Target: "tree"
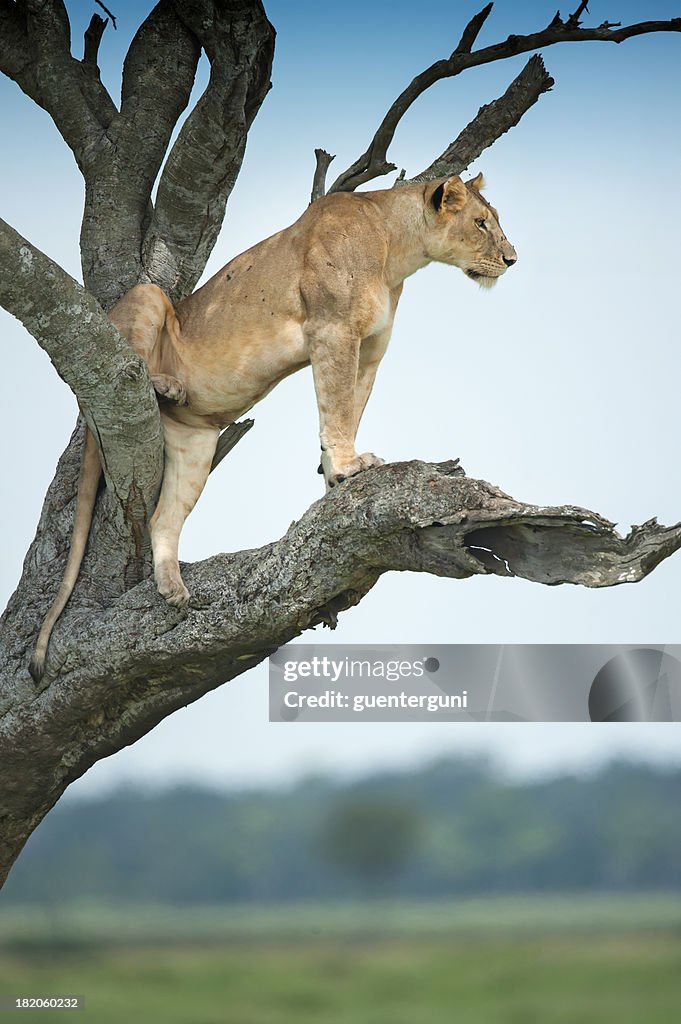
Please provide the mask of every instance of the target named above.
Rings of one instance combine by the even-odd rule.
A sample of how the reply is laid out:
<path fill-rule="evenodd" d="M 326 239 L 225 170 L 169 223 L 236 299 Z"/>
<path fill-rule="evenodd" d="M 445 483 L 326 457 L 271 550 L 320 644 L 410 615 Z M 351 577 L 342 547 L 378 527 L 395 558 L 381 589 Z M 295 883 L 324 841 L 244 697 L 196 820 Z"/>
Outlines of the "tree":
<path fill-rule="evenodd" d="M 355 876 L 368 893 L 377 893 L 407 865 L 416 852 L 420 836 L 421 820 L 416 810 L 407 804 L 393 800 L 377 799 L 358 795 L 335 806 L 324 822 L 320 835 L 320 847 L 328 861 L 340 871 Z"/>
<path fill-rule="evenodd" d="M 67 787 L 96 761 L 141 737 L 169 714 L 256 664 L 285 642 L 318 622 L 333 626 L 340 611 L 360 601 L 383 572 L 397 568 L 461 579 L 478 573 L 520 577 L 548 584 L 569 582 L 598 587 L 639 580 L 681 545 L 681 526 L 665 528 L 651 520 L 622 539 L 604 517 L 576 507 L 545 508 L 521 503 L 483 481 L 467 478 L 456 462 L 393 464 L 351 481 L 311 507 L 282 539 L 260 550 L 216 557 L 184 571 L 194 599 L 187 615 L 164 606 L 150 581 L 147 521 L 158 492 L 163 460 L 158 408 L 145 367 L 104 315 L 121 295 L 140 280 L 160 284 L 175 302 L 193 289 L 214 246 L 242 160 L 247 133 L 269 88 L 275 35 L 259 0 L 161 0 L 138 29 L 125 60 L 119 105 L 102 85 L 97 56 L 108 21 L 95 14 L 85 34 L 83 59 L 72 57 L 68 14 L 62 0 L 0 0 L 0 68 L 51 117 L 72 152 L 85 181 L 85 205 L 81 233 L 83 287 L 4 222 L 0 222 L 0 303 L 26 326 L 74 392 L 101 451 L 106 485 L 98 500 L 86 561 L 75 593 L 53 637 L 47 674 L 37 687 L 26 667 L 43 616 L 59 583 L 68 547 L 84 429 L 81 419 L 58 465 L 21 578 L 0 623 L 3 801 L 0 810 L 0 879 L 4 878 L 31 832 Z M 646 32 L 681 31 L 681 19 L 589 28 L 581 24 L 586 3 L 537 32 L 474 49 L 491 3 L 470 20 L 452 54 L 419 74 L 392 105 L 364 153 L 334 181 L 329 190 L 351 190 L 395 169 L 387 152 L 401 118 L 417 97 L 437 81 L 519 53 L 534 54 L 503 95 L 482 109 L 444 152 L 411 181 L 458 173 L 520 118 L 554 84 L 536 50 L 558 42 L 623 41 Z M 189 101 L 201 52 L 210 62 L 210 81 L 173 142 L 173 131 Z M 319 149 L 311 199 L 322 196 L 332 156 Z M 225 431 L 215 465 L 246 429 L 248 424 Z"/>

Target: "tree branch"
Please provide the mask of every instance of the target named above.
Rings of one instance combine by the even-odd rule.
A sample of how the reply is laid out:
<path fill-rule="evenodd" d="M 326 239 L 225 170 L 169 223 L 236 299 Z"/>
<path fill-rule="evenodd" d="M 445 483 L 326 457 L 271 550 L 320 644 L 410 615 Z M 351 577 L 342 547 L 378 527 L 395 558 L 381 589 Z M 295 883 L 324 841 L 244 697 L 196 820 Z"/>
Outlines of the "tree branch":
<path fill-rule="evenodd" d="M 116 134 L 121 137 L 134 162 L 133 167 L 142 178 L 140 184 L 147 202 L 166 153 L 170 137 L 179 117 L 188 105 L 202 46 L 177 15 L 173 3 L 168 0 L 164 0 L 154 7 L 134 36 L 123 65 L 120 124 L 116 125 Z"/>
<path fill-rule="evenodd" d="M 116 18 L 110 10 L 99 0 L 95 0 L 95 3 L 107 14 L 111 21 L 114 30 L 118 29 L 117 28 Z"/>
<path fill-rule="evenodd" d="M 233 423 L 223 430 L 219 437 L 215 453 L 212 462 L 210 471 L 213 472 L 226 456 L 254 425 L 254 420 L 250 419 L 245 420 Z"/>
<path fill-rule="evenodd" d="M 152 216 L 151 193 L 177 121 L 189 101 L 200 53 L 199 42 L 176 15 L 172 0 L 160 0 L 135 34 L 124 63 L 120 113 L 116 112 L 92 161 L 84 170 L 86 185 L 85 203 L 81 233 L 81 257 L 85 284 L 107 310 L 130 288 L 144 279 L 141 248 L 144 231 Z"/>
<path fill-rule="evenodd" d="M 468 23 L 454 52 L 457 53 L 469 53 L 493 7 L 493 2 L 490 2 L 477 14 Z"/>
<path fill-rule="evenodd" d="M 135 533 L 143 532 L 157 494 L 162 472 L 162 439 L 158 406 L 145 365 L 111 323 L 94 298 L 63 270 L 6 223 L 0 219 L 0 304 L 20 320 L 47 353 L 60 376 L 72 389 L 98 441 L 108 488 L 116 496 L 128 529 Z"/>
<path fill-rule="evenodd" d="M 226 203 L 240 169 L 248 130 L 269 88 L 275 34 L 258 0 L 245 5 L 239 0 L 193 0 L 181 3 L 177 0 L 175 7 L 177 16 L 203 47 L 211 63 L 210 80 L 204 93 L 186 120 L 168 157 L 159 184 L 155 210 L 143 244 L 144 278 L 159 284 L 176 303 L 193 289 L 211 252 L 223 221 Z"/>
<path fill-rule="evenodd" d="M 6 789 L 4 817 L 0 825 L 0 876 L 6 872 L 30 832 L 65 788 L 97 760 L 140 738 L 167 715 L 257 664 L 280 646 L 319 622 L 334 626 L 339 612 L 357 603 L 385 571 L 419 571 L 462 580 L 476 574 L 514 575 L 550 585 L 568 582 L 596 588 L 639 580 L 681 546 L 681 524 L 667 529 L 651 520 L 622 539 L 602 516 L 573 506 L 550 508 L 523 504 L 483 481 L 468 479 L 455 461 L 438 465 L 413 462 L 383 466 L 350 480 L 313 505 L 281 540 L 258 550 L 218 556 L 183 569 L 193 599 L 187 614 L 170 608 L 159 597 L 149 579 L 100 610 L 68 609 L 54 632 L 46 676 L 38 690 L 27 673 L 24 649 L 40 607 L 30 607 L 20 622 L 6 617 L 1 627 L 4 653 L 0 657 L 0 732 Z"/>
<path fill-rule="evenodd" d="M 102 141 L 103 130 L 116 109 L 101 82 L 93 85 L 81 62 L 72 57 L 70 50 L 70 27 L 67 13 L 62 0 L 26 0 L 21 6 L 2 3 L 2 16 L 5 30 L 0 41 L 0 69 L 17 83 L 24 92 L 50 114 L 57 128 L 73 152 L 79 167 L 84 174 Z"/>
<path fill-rule="evenodd" d="M 83 64 L 88 65 L 92 68 L 99 74 L 98 61 L 98 54 L 99 48 L 103 34 L 108 23 L 108 19 L 103 19 L 98 15 L 94 13 L 84 35 L 84 49 Z"/>
<path fill-rule="evenodd" d="M 596 28 L 581 28 L 575 18 L 584 9 L 581 4 L 579 9 L 565 24 L 557 18 L 545 29 L 528 35 L 512 35 L 502 42 L 470 52 L 465 49 L 469 39 L 473 42 L 488 12 L 486 7 L 476 18 L 482 20 L 476 31 L 475 18 L 468 26 L 459 45 L 449 58 L 438 61 L 414 78 L 389 109 L 365 152 L 337 178 L 328 191 L 351 191 L 370 180 L 396 169 L 394 164 L 388 161 L 387 152 L 401 118 L 418 97 L 437 81 L 458 75 L 469 68 L 479 66 L 561 42 L 606 41 L 619 43 L 633 36 L 660 31 L 681 31 L 681 17 L 663 21 L 650 21 L 614 29 L 607 22 Z"/>
<path fill-rule="evenodd" d="M 541 56 L 533 55 L 520 73 L 501 97 L 480 108 L 477 115 L 460 134 L 428 168 L 411 178 L 395 184 L 406 184 L 460 174 L 487 148 L 518 123 L 524 113 L 534 105 L 542 94 L 550 90 L 555 82 L 546 70 Z"/>
<path fill-rule="evenodd" d="M 335 159 L 335 155 L 332 155 L 320 148 L 316 148 L 315 151 L 316 164 L 311 194 L 310 203 L 314 202 L 325 194 L 326 175 L 331 162 Z"/>
<path fill-rule="evenodd" d="M 588 10 L 588 0 L 581 0 L 581 1 L 578 7 L 569 17 L 566 23 L 567 28 L 576 28 L 581 24 L 580 19 L 583 12 Z"/>
<path fill-rule="evenodd" d="M 257 0 L 159 0 L 136 34 L 125 60 L 120 114 L 100 80 L 96 57 L 106 22 L 94 15 L 86 34 L 83 61 L 74 60 L 70 52 L 70 26 L 63 0 L 26 0 L 24 6 L 0 0 L 0 68 L 49 113 L 73 153 L 87 185 L 80 245 L 84 282 L 107 311 L 123 293 L 142 280 L 160 284 L 176 302 L 190 292 L 203 270 L 222 223 L 226 202 L 241 165 L 248 129 L 268 89 L 273 51 L 274 32 Z M 151 193 L 178 118 L 188 103 L 202 46 L 211 61 L 211 80 L 171 151 L 159 185 L 157 210 L 152 209 Z"/>

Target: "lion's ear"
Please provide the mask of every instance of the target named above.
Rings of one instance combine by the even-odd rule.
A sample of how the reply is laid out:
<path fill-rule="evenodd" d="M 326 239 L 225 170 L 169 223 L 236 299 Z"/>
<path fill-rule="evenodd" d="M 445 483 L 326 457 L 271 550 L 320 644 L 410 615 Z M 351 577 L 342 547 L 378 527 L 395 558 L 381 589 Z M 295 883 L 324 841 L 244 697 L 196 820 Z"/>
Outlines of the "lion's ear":
<path fill-rule="evenodd" d="M 481 172 L 476 175 L 477 176 L 466 183 L 471 186 L 478 191 L 482 191 L 486 187 L 486 182 L 483 174 Z"/>
<path fill-rule="evenodd" d="M 445 208 L 450 211 L 455 212 L 461 209 L 467 200 L 466 187 L 458 176 L 454 176 L 436 188 L 431 199 L 434 208 L 439 211 Z"/>

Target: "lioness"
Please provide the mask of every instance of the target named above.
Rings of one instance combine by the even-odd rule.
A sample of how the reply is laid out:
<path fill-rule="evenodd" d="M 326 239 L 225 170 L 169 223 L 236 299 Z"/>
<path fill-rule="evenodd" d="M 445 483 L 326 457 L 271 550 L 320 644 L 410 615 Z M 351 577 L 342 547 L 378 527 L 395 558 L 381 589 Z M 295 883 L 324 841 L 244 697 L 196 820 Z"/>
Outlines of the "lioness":
<path fill-rule="evenodd" d="M 316 201 L 295 223 L 238 256 L 175 309 L 161 289 L 151 284 L 136 285 L 110 311 L 111 320 L 145 361 L 160 399 L 165 443 L 165 469 L 159 501 L 150 524 L 155 576 L 160 594 L 171 604 L 183 608 L 190 598 L 179 571 L 178 546 L 181 528 L 206 484 L 220 430 L 240 417 L 288 375 L 311 363 L 320 417 L 321 463 L 328 489 L 383 460 L 371 453 L 358 454 L 354 446 L 357 429 L 390 335 L 404 279 L 433 260 L 459 267 L 471 279 L 489 288 L 517 259 L 500 226 L 497 211 L 481 196 L 482 174 L 464 184 L 458 176 L 381 191 L 333 194 Z M 74 588 L 87 540 L 101 467 L 94 439 L 88 431 L 70 553 L 60 590 L 41 628 L 30 671 L 36 679 L 42 677 L 50 632 Z"/>

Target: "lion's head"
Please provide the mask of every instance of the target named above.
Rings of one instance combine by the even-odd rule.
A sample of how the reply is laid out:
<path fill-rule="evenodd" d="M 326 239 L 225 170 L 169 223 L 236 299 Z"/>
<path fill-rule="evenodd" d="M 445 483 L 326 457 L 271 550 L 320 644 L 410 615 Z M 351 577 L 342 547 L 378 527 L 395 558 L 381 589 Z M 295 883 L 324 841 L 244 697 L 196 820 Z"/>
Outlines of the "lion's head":
<path fill-rule="evenodd" d="M 515 250 L 506 237 L 500 225 L 497 211 L 483 197 L 479 191 L 485 186 L 482 174 L 478 174 L 475 178 L 465 183 L 457 176 L 434 182 L 426 192 L 426 252 L 430 259 L 459 267 L 472 280 L 485 287 L 492 287 L 497 280 L 518 259 Z"/>

